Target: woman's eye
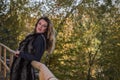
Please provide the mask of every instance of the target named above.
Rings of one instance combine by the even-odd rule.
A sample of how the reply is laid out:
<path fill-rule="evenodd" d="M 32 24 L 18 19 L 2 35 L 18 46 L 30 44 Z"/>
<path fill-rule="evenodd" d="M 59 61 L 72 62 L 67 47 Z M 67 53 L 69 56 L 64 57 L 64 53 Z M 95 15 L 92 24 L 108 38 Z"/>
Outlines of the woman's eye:
<path fill-rule="evenodd" d="M 44 27 L 47 27 L 45 24 Z"/>
<path fill-rule="evenodd" d="M 41 25 L 41 23 L 38 24 Z"/>

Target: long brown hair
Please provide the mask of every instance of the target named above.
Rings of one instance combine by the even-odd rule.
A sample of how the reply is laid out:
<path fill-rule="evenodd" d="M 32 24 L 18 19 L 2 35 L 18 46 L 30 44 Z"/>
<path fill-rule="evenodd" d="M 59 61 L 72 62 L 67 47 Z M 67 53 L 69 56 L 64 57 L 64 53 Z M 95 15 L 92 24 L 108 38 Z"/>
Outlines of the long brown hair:
<path fill-rule="evenodd" d="M 44 34 L 46 41 L 46 50 L 48 53 L 52 53 L 55 47 L 55 30 L 49 18 L 45 16 L 44 16 L 40 18 L 39 18 L 36 24 L 35 25 L 34 33 L 36 33 L 36 29 L 38 22 L 42 19 L 46 21 L 48 25 L 47 24 L 47 29 Z"/>

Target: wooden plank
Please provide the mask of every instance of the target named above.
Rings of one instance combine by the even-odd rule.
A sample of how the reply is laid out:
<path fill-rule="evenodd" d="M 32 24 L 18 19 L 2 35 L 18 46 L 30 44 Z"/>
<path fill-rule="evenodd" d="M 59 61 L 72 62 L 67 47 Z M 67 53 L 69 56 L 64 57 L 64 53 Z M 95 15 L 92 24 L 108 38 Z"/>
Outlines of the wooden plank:
<path fill-rule="evenodd" d="M 2 51 L 2 47 L 0 45 L 0 57 L 1 59 Z M 0 61 L 0 71 L 1 73 L 2 64 Z"/>
<path fill-rule="evenodd" d="M 10 67 L 11 67 L 13 60 L 13 54 L 10 54 Z"/>
<path fill-rule="evenodd" d="M 0 58 L 0 62 L 3 64 L 4 68 L 6 68 L 9 73 L 10 71 L 9 67 L 5 64 L 3 60 Z"/>
<path fill-rule="evenodd" d="M 8 50 L 10 52 L 14 54 L 16 52 L 5 45 L 1 43 L 0 42 L 0 46 L 2 46 Z"/>
<path fill-rule="evenodd" d="M 4 64 L 6 64 L 6 48 L 4 48 L 4 55 L 3 53 L 4 60 Z M 4 66 L 4 73 L 3 74 L 5 79 L 6 77 L 6 68 Z"/>

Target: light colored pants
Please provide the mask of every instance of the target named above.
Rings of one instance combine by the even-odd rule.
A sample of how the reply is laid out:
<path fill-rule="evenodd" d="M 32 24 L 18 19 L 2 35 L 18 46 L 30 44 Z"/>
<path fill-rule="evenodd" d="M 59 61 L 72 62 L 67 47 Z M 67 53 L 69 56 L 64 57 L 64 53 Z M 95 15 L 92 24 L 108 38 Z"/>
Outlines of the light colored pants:
<path fill-rule="evenodd" d="M 39 69 L 39 80 L 58 80 L 48 68 L 43 64 L 37 61 L 32 61 L 31 63 L 33 67 L 37 69 L 38 71 Z"/>

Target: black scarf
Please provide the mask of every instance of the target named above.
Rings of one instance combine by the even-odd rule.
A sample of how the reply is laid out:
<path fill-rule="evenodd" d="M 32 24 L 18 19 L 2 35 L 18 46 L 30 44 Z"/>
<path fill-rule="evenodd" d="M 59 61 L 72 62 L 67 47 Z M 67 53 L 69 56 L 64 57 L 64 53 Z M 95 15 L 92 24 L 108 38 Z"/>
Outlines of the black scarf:
<path fill-rule="evenodd" d="M 35 80 L 35 75 L 34 70 L 31 64 L 31 61 L 25 60 L 24 58 L 18 57 L 19 58 L 15 57 L 13 61 L 13 63 L 11 69 L 10 76 L 10 80 Z M 34 53 L 31 51 L 34 51 L 32 45 L 32 43 L 35 39 L 37 35 L 35 34 L 30 34 L 32 35 L 28 35 L 25 39 L 25 40 L 22 41 L 19 45 L 19 46 L 18 50 L 21 51 L 26 51 L 31 54 Z"/>

